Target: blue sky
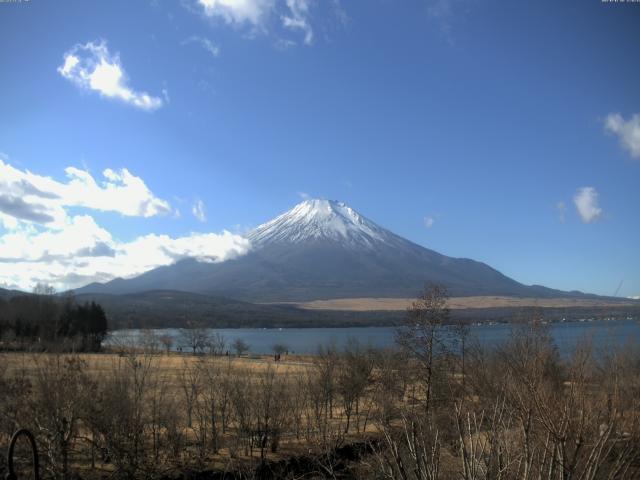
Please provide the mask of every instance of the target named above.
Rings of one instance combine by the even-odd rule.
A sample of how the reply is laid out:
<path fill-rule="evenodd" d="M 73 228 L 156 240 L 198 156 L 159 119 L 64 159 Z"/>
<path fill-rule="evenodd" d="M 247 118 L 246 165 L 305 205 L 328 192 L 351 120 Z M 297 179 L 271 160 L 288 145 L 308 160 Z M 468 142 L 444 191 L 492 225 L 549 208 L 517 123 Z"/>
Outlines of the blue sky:
<path fill-rule="evenodd" d="M 247 251 L 241 233 L 294 206 L 304 195 L 342 200 L 372 220 L 413 241 L 444 254 L 481 260 L 524 283 L 612 295 L 622 280 L 619 295 L 640 295 L 640 3 L 604 3 L 599 0 L 519 2 L 460 0 L 367 1 L 303 0 L 60 1 L 31 0 L 0 5 L 0 284 L 28 288 L 38 281 L 51 282 L 61 289 L 138 272 L 189 254 L 218 262 Z"/>

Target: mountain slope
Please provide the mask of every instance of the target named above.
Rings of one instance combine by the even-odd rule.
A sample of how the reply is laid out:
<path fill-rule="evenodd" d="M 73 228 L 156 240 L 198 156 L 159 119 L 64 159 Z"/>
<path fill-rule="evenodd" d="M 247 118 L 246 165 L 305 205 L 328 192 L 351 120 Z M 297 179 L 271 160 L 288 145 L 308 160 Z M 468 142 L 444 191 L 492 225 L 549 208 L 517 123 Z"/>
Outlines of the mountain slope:
<path fill-rule="evenodd" d="M 178 290 L 197 293 L 222 295 L 255 302 L 304 301 L 319 299 L 362 297 L 413 297 L 427 281 L 445 284 L 453 296 L 488 295 L 557 297 L 583 295 L 578 292 L 562 292 L 537 286 L 527 286 L 507 277 L 486 264 L 469 259 L 448 257 L 413 243 L 377 225 L 343 203 L 325 200 L 308 200 L 248 233 L 252 246 L 250 253 L 238 258 L 220 263 L 201 263 L 193 259 L 182 260 L 172 265 L 158 268 L 131 279 L 116 279 L 105 284 L 92 284 L 77 291 L 81 293 L 95 292 L 116 294 L 156 290 Z"/>
<path fill-rule="evenodd" d="M 11 299 L 12 297 L 24 295 L 30 295 L 29 293 L 20 291 L 18 290 L 12 290 L 0 288 L 0 299 L 7 300 Z"/>

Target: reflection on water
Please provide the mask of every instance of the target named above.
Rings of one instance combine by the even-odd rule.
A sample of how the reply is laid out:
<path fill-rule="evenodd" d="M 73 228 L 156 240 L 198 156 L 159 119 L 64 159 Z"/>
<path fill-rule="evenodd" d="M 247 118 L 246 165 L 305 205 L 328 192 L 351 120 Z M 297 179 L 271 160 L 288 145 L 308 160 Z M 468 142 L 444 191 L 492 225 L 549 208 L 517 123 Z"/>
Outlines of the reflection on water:
<path fill-rule="evenodd" d="M 276 344 L 285 344 L 291 353 L 315 353 L 320 345 L 334 344 L 340 348 L 351 338 L 357 338 L 360 343 L 380 347 L 394 346 L 394 327 L 354 327 L 350 328 L 310 328 L 266 329 L 210 329 L 208 333 L 218 333 L 224 336 L 228 346 L 239 337 L 249 344 L 251 353 L 256 354 L 267 354 L 272 352 L 272 346 Z M 619 346 L 640 341 L 640 323 L 634 320 L 612 320 L 608 321 L 563 322 L 549 325 L 549 331 L 561 354 L 569 354 L 582 339 L 590 339 L 597 348 L 604 348 L 610 346 Z M 485 325 L 471 325 L 469 329 L 470 338 L 484 345 L 496 345 L 507 339 L 513 328 L 507 324 Z M 130 345 L 140 345 L 143 338 L 142 330 L 119 330 L 113 332 L 106 341 L 107 346 L 124 343 Z M 172 349 L 180 347 L 189 352 L 180 329 L 152 330 L 157 336 L 168 335 L 174 338 Z"/>

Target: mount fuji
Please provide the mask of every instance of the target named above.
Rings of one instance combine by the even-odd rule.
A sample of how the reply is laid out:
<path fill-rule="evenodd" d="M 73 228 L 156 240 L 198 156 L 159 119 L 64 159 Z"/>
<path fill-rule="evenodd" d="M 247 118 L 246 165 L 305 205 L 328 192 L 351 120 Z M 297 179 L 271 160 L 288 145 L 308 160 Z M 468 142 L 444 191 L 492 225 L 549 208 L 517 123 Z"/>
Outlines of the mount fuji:
<path fill-rule="evenodd" d="M 304 201 L 285 213 L 257 227 L 246 235 L 251 244 L 251 250 L 246 255 L 219 263 L 206 263 L 187 258 L 170 265 L 157 268 L 131 279 L 115 279 L 104 284 L 94 283 L 79 289 L 75 293 L 95 293 L 126 294 L 154 290 L 176 290 L 201 294 L 212 294 L 254 302 L 301 302 L 314 300 L 362 297 L 413 298 L 428 281 L 444 284 L 452 296 L 466 296 L 573 297 L 585 296 L 579 292 L 565 292 L 538 286 L 525 286 L 483 263 L 465 258 L 452 258 L 420 246 L 385 229 L 341 202 L 314 199 Z"/>

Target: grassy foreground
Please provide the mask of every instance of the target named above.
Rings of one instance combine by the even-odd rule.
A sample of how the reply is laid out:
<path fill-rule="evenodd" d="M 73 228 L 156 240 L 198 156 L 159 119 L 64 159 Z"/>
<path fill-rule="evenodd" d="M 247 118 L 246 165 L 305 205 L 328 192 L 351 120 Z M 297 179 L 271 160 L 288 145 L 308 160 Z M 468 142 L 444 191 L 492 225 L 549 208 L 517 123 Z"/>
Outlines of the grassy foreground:
<path fill-rule="evenodd" d="M 459 356 L 432 348 L 441 338 L 415 335 L 401 342 L 403 349 L 377 352 L 352 342 L 344 351 L 326 350 L 313 357 L 287 356 L 277 363 L 273 357 L 237 358 L 224 356 L 169 354 L 157 350 L 94 354 L 0 353 L 0 448 L 5 448 L 11 431 L 24 426 L 36 433 L 45 478 L 191 478 L 197 471 L 200 478 L 280 478 L 495 479 L 631 479 L 640 477 L 640 355 L 635 344 L 619 350 L 595 351 L 586 340 L 569 359 L 560 357 L 543 326 L 529 325 L 518 328 L 504 345 L 489 349 L 467 344 Z"/>

